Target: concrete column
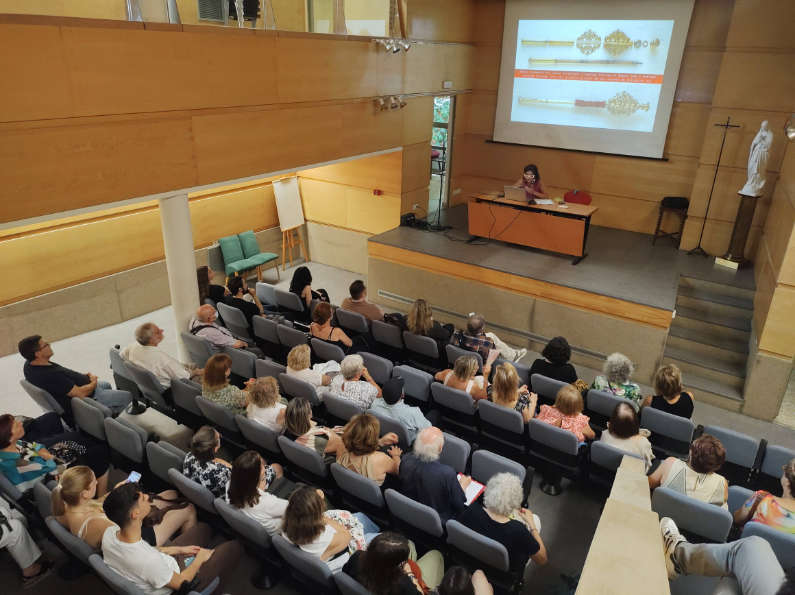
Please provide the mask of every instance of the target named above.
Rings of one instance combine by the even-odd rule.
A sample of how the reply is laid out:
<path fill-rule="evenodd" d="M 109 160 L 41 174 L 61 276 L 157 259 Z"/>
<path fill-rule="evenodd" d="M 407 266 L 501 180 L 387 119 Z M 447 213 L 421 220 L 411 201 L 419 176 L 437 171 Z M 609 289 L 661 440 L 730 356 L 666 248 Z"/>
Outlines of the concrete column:
<path fill-rule="evenodd" d="M 180 361 L 191 362 L 190 357 L 180 337 L 179 333 L 186 329 L 190 319 L 194 314 L 199 305 L 199 298 L 196 274 L 196 268 L 191 221 L 187 194 L 183 193 L 159 199 L 159 205 L 171 302 L 173 308 L 177 333 L 177 342 Z"/>

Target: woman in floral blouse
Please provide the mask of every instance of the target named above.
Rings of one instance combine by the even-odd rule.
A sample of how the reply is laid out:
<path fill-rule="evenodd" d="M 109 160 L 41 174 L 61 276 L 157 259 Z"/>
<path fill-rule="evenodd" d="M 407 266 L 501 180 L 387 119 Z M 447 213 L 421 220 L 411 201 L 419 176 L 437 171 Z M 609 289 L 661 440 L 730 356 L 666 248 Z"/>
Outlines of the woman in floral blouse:
<path fill-rule="evenodd" d="M 202 396 L 207 399 L 230 410 L 236 414 L 245 415 L 247 403 L 246 392 L 236 386 L 229 383 L 229 377 L 231 373 L 231 359 L 227 354 L 220 353 L 214 355 L 207 360 L 204 370 Z M 254 380 L 250 378 L 249 383 Z"/>
<path fill-rule="evenodd" d="M 634 365 L 630 359 L 624 355 L 616 352 L 609 355 L 603 365 L 603 375 L 595 378 L 591 387 L 593 389 L 612 393 L 617 396 L 623 397 L 629 400 L 637 411 L 644 399 L 639 384 L 629 381 L 634 370 Z"/>

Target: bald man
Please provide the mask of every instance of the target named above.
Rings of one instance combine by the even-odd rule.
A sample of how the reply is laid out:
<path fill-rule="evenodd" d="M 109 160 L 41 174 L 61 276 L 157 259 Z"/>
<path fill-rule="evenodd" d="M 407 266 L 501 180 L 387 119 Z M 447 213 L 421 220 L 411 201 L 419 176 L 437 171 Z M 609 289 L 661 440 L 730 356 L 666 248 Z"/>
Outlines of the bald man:
<path fill-rule="evenodd" d="M 217 349 L 227 346 L 237 348 L 244 348 L 249 347 L 247 343 L 241 340 L 236 339 L 229 330 L 221 326 L 216 323 L 217 314 L 215 309 L 210 305 L 203 305 L 198 308 L 195 317 L 189 322 L 189 333 L 205 338 Z"/>
<path fill-rule="evenodd" d="M 465 491 L 471 482 L 471 477 L 462 476 L 460 482 L 455 471 L 451 466 L 441 463 L 439 459 L 444 443 L 444 436 L 439 428 L 432 426 L 423 429 L 419 432 L 413 446 L 413 452 L 402 457 L 399 472 L 402 493 L 411 498 L 436 510 L 443 524 L 463 510 L 466 504 Z"/>

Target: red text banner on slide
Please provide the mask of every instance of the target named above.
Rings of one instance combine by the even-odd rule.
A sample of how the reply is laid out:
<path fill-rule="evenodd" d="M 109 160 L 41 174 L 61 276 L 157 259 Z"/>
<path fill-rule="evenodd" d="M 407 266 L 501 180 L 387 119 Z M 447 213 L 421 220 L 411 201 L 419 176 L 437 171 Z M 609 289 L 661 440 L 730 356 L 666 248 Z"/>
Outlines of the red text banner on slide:
<path fill-rule="evenodd" d="M 603 82 L 639 83 L 648 84 L 662 84 L 664 75 L 623 73 L 588 72 L 578 71 L 538 70 L 515 69 L 515 78 L 533 78 L 540 79 L 573 80 Z"/>

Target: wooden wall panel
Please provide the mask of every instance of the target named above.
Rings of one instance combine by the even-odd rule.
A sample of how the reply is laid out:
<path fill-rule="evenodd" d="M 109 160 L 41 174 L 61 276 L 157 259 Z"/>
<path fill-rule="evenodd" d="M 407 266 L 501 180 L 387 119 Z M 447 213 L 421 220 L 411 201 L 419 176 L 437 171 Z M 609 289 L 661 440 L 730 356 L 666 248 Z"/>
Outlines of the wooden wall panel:
<path fill-rule="evenodd" d="M 795 287 L 779 284 L 774 291 L 766 317 L 764 329 L 759 340 L 759 349 L 790 357 L 795 356 L 795 327 L 792 323 L 792 314 L 795 310 Z"/>
<path fill-rule="evenodd" d="M 427 188 L 430 180 L 430 156 L 431 150 L 430 143 L 426 141 L 413 145 L 407 146 L 403 148 L 403 163 L 402 167 L 403 193 L 421 188 Z"/>
<path fill-rule="evenodd" d="M 503 29 L 505 4 L 504 0 L 477 0 L 475 6 L 472 41 L 479 45 L 501 45 Z"/>
<path fill-rule="evenodd" d="M 778 184 L 772 200 L 764 230 L 764 238 L 768 257 L 771 262 L 772 274 L 783 283 L 795 285 L 795 249 L 791 249 L 793 240 L 793 231 L 795 224 L 795 206 L 790 198 L 786 194 L 782 184 Z"/>
<path fill-rule="evenodd" d="M 421 187 L 420 188 L 402 193 L 400 211 L 401 215 L 405 213 L 414 212 L 421 218 L 428 215 L 429 197 L 429 186 Z M 414 205 L 416 205 L 419 211 L 415 210 Z"/>
<path fill-rule="evenodd" d="M 696 0 L 693 10 L 686 43 L 687 48 L 697 47 L 701 48 L 724 49 L 732 17 L 732 6 L 735 0 Z"/>
<path fill-rule="evenodd" d="M 756 48 L 787 49 L 795 51 L 795 38 L 792 34 L 792 24 L 795 20 L 795 3 L 776 0 L 735 0 L 731 28 L 726 42 L 728 48 Z"/>
<path fill-rule="evenodd" d="M 377 188 L 388 194 L 401 194 L 402 151 L 395 151 L 386 154 L 363 158 L 320 167 L 302 170 L 298 174 L 300 178 L 308 178 L 316 180 L 330 182 L 372 190 Z"/>
<path fill-rule="evenodd" d="M 407 106 L 401 110 L 403 118 L 403 126 L 402 145 L 410 145 L 425 141 L 430 141 L 433 123 L 433 97 L 427 96 L 407 99 Z M 466 95 L 462 95 L 458 97 L 463 97 Z"/>
<path fill-rule="evenodd" d="M 373 197 L 371 190 L 301 177 L 300 182 L 305 215 L 308 221 L 374 234 L 382 232 L 397 226 L 399 222 L 401 200 L 399 195 L 385 194 L 379 197 Z"/>
<path fill-rule="evenodd" d="M 791 75 L 792 64 L 795 59 L 795 52 L 778 53 L 742 52 L 736 51 L 725 54 L 713 101 L 714 106 L 734 109 L 738 108 L 785 112 L 791 112 L 795 95 L 795 76 Z"/>
<path fill-rule="evenodd" d="M 477 48 L 474 59 L 472 78 L 472 89 L 496 91 L 498 87 L 501 50 L 499 46 L 479 46 Z"/>
<path fill-rule="evenodd" d="M 404 91 L 408 93 L 414 93 L 423 90 L 441 90 L 444 78 L 445 60 L 444 51 L 439 51 L 442 46 L 431 44 L 415 44 L 403 58 L 405 62 Z"/>
<path fill-rule="evenodd" d="M 106 0 L 25 0 L 21 2 L 17 0 L 0 0 L 0 14 L 14 14 L 45 15 L 67 17 L 126 20 L 127 16 L 124 2 L 113 2 Z"/>
<path fill-rule="evenodd" d="M 675 101 L 683 101 L 710 104 L 712 100 L 720 71 L 724 52 L 720 50 L 693 48 L 686 48 L 682 59 L 675 97 Z"/>
<path fill-rule="evenodd" d="M 698 157 L 701 153 L 704 136 L 704 131 L 709 121 L 710 113 L 710 105 L 698 103 L 676 102 L 673 107 L 665 147 L 666 154 L 671 155 Z"/>
<path fill-rule="evenodd" d="M 408 0 L 407 6 L 408 18 L 408 38 L 455 42 L 467 42 L 471 40 L 473 35 L 473 22 L 476 0 Z"/>

